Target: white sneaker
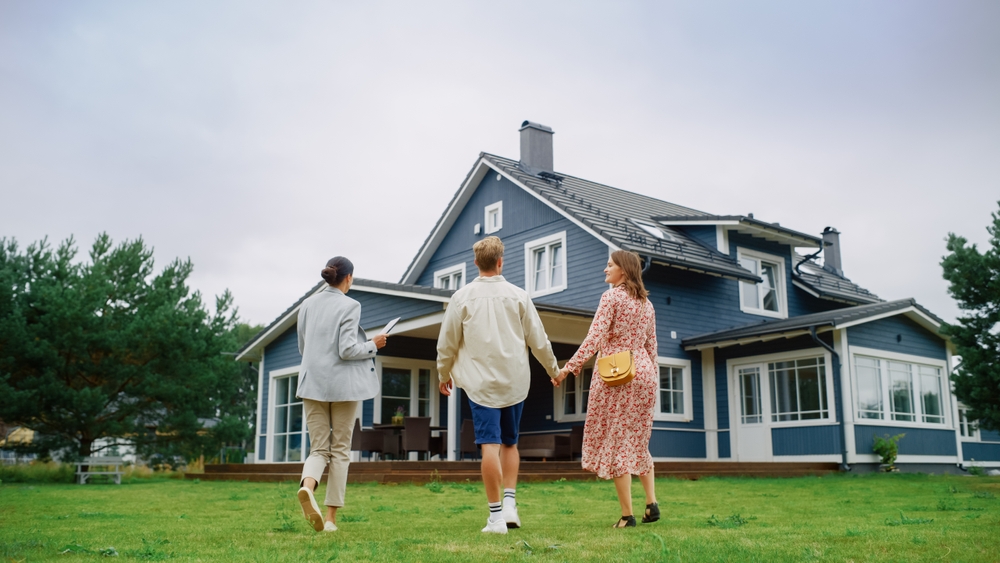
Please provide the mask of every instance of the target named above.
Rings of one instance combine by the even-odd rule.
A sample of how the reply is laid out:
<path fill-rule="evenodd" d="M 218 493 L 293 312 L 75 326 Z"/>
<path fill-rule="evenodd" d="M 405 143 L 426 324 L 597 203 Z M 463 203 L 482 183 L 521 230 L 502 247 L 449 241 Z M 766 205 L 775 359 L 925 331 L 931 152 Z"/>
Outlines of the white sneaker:
<path fill-rule="evenodd" d="M 313 491 L 305 487 L 303 487 L 298 490 L 297 496 L 303 511 L 306 520 L 310 522 L 315 531 L 320 532 L 325 530 L 324 520 L 318 504 L 314 498 Z"/>
<path fill-rule="evenodd" d="M 332 522 L 328 521 L 326 521 L 324 527 L 324 532 L 336 532 L 338 529 L 336 525 Z"/>
<path fill-rule="evenodd" d="M 521 522 L 519 518 L 517 507 L 515 501 L 509 501 L 505 498 L 503 502 L 502 513 L 503 518 L 508 528 L 521 528 Z"/>
<path fill-rule="evenodd" d="M 488 533 L 507 534 L 508 530 L 506 522 L 502 519 L 495 521 L 488 519 L 487 524 L 482 530 L 483 533 Z"/>

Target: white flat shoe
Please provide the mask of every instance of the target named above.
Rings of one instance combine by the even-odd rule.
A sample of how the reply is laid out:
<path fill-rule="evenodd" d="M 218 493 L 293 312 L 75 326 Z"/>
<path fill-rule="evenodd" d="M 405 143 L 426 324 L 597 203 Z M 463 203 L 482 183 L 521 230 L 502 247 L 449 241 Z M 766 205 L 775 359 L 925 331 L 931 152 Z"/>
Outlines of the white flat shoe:
<path fill-rule="evenodd" d="M 315 499 L 312 491 L 305 487 L 303 487 L 298 490 L 297 496 L 306 519 L 311 524 L 315 531 L 320 532 L 325 530 L 324 520 L 318 504 Z"/>
<path fill-rule="evenodd" d="M 488 533 L 507 534 L 508 530 L 506 522 L 502 519 L 501 520 L 495 521 L 488 520 L 486 526 L 482 530 L 483 533 Z"/>
<path fill-rule="evenodd" d="M 338 529 L 336 525 L 332 522 L 326 520 L 323 531 L 326 532 L 336 532 Z"/>
<path fill-rule="evenodd" d="M 502 515 L 508 529 L 516 529 L 521 527 L 521 522 L 519 518 L 517 507 L 514 502 L 509 502 L 505 499 L 503 503 L 502 511 Z"/>

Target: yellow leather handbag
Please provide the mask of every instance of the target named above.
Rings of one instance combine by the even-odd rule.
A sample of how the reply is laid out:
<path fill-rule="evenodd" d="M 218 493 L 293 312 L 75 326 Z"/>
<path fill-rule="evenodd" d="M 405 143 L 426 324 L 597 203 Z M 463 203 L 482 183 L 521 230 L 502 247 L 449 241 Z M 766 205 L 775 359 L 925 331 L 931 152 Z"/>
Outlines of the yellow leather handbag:
<path fill-rule="evenodd" d="M 619 386 L 629 383 L 635 376 L 635 370 L 633 354 L 631 350 L 627 350 L 608 356 L 602 357 L 597 360 L 597 369 L 602 380 L 609 386 Z"/>

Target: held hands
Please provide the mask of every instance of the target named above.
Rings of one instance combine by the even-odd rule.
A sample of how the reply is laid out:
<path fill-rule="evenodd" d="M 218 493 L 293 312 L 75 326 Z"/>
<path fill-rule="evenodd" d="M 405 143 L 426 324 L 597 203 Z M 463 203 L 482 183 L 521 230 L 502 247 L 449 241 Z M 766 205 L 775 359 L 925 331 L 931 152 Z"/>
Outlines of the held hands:
<path fill-rule="evenodd" d="M 387 334 L 379 334 L 372 338 L 372 342 L 374 342 L 377 348 L 377 349 L 381 349 L 386 345 L 387 341 Z"/>
<path fill-rule="evenodd" d="M 439 386 L 440 393 L 445 396 L 451 396 L 451 391 L 453 384 L 452 380 L 448 380 L 450 381 L 440 383 Z"/>
<path fill-rule="evenodd" d="M 567 367 L 562 367 L 559 371 L 557 376 L 551 380 L 554 387 L 559 387 L 562 381 L 568 376 L 570 372 Z"/>

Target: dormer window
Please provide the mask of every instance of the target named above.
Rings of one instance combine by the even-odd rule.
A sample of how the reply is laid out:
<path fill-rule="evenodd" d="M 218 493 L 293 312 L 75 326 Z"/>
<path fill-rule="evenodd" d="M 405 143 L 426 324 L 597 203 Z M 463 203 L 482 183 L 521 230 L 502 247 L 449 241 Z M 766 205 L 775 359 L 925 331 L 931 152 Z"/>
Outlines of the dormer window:
<path fill-rule="evenodd" d="M 465 262 L 451 267 L 436 271 L 434 274 L 434 287 L 439 289 L 456 290 L 464 286 L 466 278 L 465 273 Z"/>
<path fill-rule="evenodd" d="M 676 239 L 669 233 L 665 231 L 658 226 L 650 223 L 633 220 L 630 222 L 639 227 L 644 231 L 658 240 L 663 240 L 676 242 Z"/>
<path fill-rule="evenodd" d="M 490 205 L 486 206 L 485 211 L 484 223 L 485 227 L 485 234 L 491 234 L 501 230 L 503 223 L 503 202 L 499 201 Z"/>
<path fill-rule="evenodd" d="M 784 267 L 784 259 L 780 257 L 740 248 L 738 248 L 738 259 L 741 266 L 762 279 L 760 283 L 747 282 L 743 281 L 739 282 L 740 304 L 741 310 L 746 313 L 779 318 L 787 318 L 787 310 Z"/>

